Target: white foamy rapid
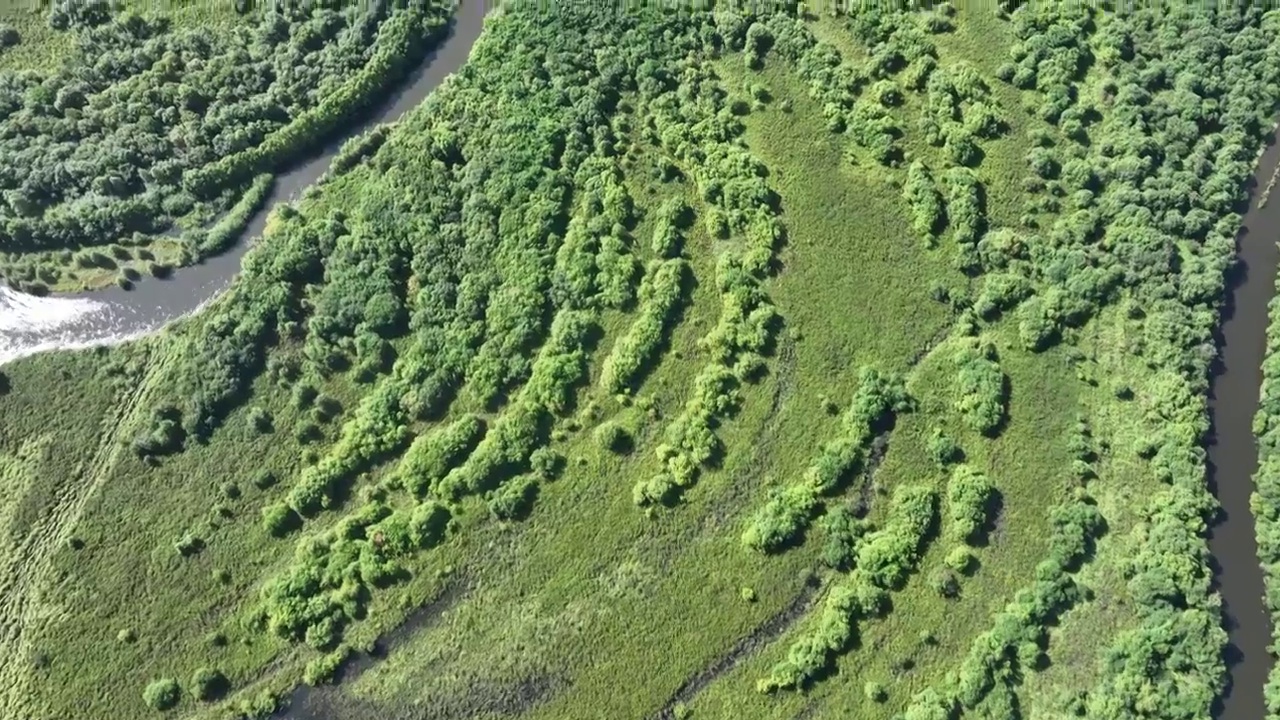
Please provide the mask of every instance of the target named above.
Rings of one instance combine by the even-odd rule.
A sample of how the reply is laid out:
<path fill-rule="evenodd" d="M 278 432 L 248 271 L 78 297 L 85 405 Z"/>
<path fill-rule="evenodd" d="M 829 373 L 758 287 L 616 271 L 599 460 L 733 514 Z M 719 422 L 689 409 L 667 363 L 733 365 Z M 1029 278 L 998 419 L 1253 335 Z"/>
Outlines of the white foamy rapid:
<path fill-rule="evenodd" d="M 45 351 L 84 348 L 121 342 L 145 334 L 154 328 L 139 327 L 133 313 L 103 302 L 85 298 L 65 297 L 35 297 L 0 286 L 0 366 L 22 357 Z"/>

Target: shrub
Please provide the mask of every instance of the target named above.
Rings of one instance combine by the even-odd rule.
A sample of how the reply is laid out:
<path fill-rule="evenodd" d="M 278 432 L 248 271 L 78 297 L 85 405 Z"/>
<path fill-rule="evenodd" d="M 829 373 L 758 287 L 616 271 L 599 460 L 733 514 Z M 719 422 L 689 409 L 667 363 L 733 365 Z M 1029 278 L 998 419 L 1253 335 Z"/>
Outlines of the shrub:
<path fill-rule="evenodd" d="M 264 507 L 262 511 L 263 524 L 268 533 L 276 537 L 282 537 L 301 525 L 301 519 L 293 509 L 285 503 L 279 502 Z"/>
<path fill-rule="evenodd" d="M 972 541 L 987 519 L 987 506 L 995 491 L 995 487 L 984 473 L 968 465 L 961 465 L 955 469 L 948 483 L 947 491 L 949 535 L 957 542 L 968 543 Z"/>
<path fill-rule="evenodd" d="M 960 546 L 951 550 L 947 555 L 945 559 L 945 565 L 957 573 L 964 575 L 972 568 L 976 559 L 972 552 L 968 547 Z"/>
<path fill-rule="evenodd" d="M 191 682 L 192 692 L 195 698 L 200 701 L 207 702 L 214 700 L 222 696 L 228 689 L 229 685 L 227 679 L 223 673 L 217 669 L 206 667 L 200 667 L 194 674 Z"/>
<path fill-rule="evenodd" d="M 956 442 L 949 436 L 944 433 L 941 429 L 935 428 L 928 442 L 928 454 L 940 468 L 944 469 L 951 464 L 962 460 L 965 455 Z"/>
<path fill-rule="evenodd" d="M 593 437 L 596 443 L 601 448 L 616 453 L 623 453 L 628 451 L 631 446 L 632 438 L 625 428 L 613 422 L 604 422 L 594 430 Z"/>
<path fill-rule="evenodd" d="M 190 531 L 181 537 L 175 544 L 176 550 L 184 557 L 188 557 L 197 553 L 204 547 L 204 540 Z"/>
<path fill-rule="evenodd" d="M 945 221 L 943 199 L 926 165 L 921 160 L 914 160 L 909 168 L 906 181 L 904 185 L 903 194 L 912 212 L 912 227 L 916 234 L 931 243 Z"/>
<path fill-rule="evenodd" d="M 930 579 L 931 585 L 935 591 L 939 593 L 942 597 L 950 599 L 958 596 L 960 591 L 960 586 L 958 578 L 955 572 L 947 567 L 941 567 L 934 571 Z"/>
<path fill-rule="evenodd" d="M 509 481 L 499 488 L 489 500 L 489 508 L 493 515 L 500 520 L 509 520 L 521 518 L 527 513 L 536 498 L 538 487 L 538 478 L 530 473 Z"/>
<path fill-rule="evenodd" d="M 266 410 L 258 406 L 254 406 L 247 412 L 247 421 L 251 430 L 264 434 L 271 432 L 273 428 L 273 419 L 270 413 Z"/>
<path fill-rule="evenodd" d="M 888 693 L 882 684 L 874 681 L 867 681 L 864 685 L 864 695 L 867 699 L 877 703 L 882 703 L 886 701 L 888 697 Z"/>
<path fill-rule="evenodd" d="M 312 660 L 304 667 L 303 682 L 313 687 L 332 681 L 341 665 L 352 655 L 352 649 L 347 644 L 342 644 L 332 651 Z"/>
<path fill-rule="evenodd" d="M 0 22 L 0 50 L 17 45 L 21 39 L 20 35 L 17 29 L 7 22 Z"/>
<path fill-rule="evenodd" d="M 270 469 L 262 468 L 255 472 L 252 482 L 259 490 L 264 490 L 275 485 L 278 481 L 274 473 Z"/>
<path fill-rule="evenodd" d="M 970 427 L 976 431 L 988 435 L 994 433 L 1004 421 L 1006 397 L 1005 377 L 996 361 L 994 346 L 980 343 L 976 338 L 962 338 L 953 358 L 957 371 L 957 384 L 958 396 L 954 405 Z"/>
<path fill-rule="evenodd" d="M 171 678 L 162 678 L 153 681 L 146 686 L 143 693 L 144 702 L 150 707 L 156 710 L 163 711 L 173 707 L 179 702 L 181 690 L 178 682 Z"/>

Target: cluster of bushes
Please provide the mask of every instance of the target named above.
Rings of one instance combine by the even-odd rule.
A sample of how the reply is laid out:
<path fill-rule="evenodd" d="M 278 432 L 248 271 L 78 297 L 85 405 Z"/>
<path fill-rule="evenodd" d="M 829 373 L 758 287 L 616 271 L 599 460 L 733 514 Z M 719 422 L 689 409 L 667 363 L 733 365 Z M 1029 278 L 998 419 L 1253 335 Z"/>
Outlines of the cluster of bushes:
<path fill-rule="evenodd" d="M 1143 506 L 1127 578 L 1140 620 L 1138 627 L 1113 638 L 1102 679 L 1089 695 L 1088 706 L 1105 715 L 1143 706 L 1150 717 L 1185 718 L 1205 715 L 1225 684 L 1221 655 L 1226 639 L 1212 586 L 1204 537 L 1206 525 L 1216 508 L 1205 487 L 1204 449 L 1208 369 L 1215 354 L 1213 335 L 1225 289 L 1226 271 L 1233 261 L 1244 184 L 1252 169 L 1261 138 L 1271 130 L 1280 77 L 1277 15 L 1258 8 L 1177 8 L 1160 6 L 1107 20 L 1094 39 L 1092 12 L 1065 9 L 1057 13 L 1014 15 L 1019 36 L 1064 38 L 1052 44 L 1098 48 L 1098 97 L 1068 91 L 1043 98 L 1050 118 L 1064 96 L 1078 99 L 1055 119 L 1066 141 L 1061 158 L 1081 161 L 1087 171 L 1070 182 L 1091 184 L 1097 192 L 1094 205 L 1061 217 L 1051 233 L 1052 254 L 1037 263 L 1083 306 L 1096 307 L 1112 299 L 1111 288 L 1126 288 L 1131 299 L 1129 327 L 1135 351 L 1155 372 L 1142 396 L 1159 395 L 1143 422 L 1151 433 L 1150 472 L 1168 485 Z M 1100 122 L 1090 121 L 1091 105 L 1104 108 Z M 1142 672 L 1158 660 L 1160 672 Z"/>
<path fill-rule="evenodd" d="M 888 609 L 888 591 L 898 588 L 915 566 L 937 522 L 937 497 L 933 490 L 917 486 L 901 486 L 895 490 L 889 515 L 883 528 L 862 536 L 858 542 L 854 568 L 827 596 L 814 628 L 794 642 L 785 660 L 775 666 L 768 677 L 757 681 L 758 690 L 766 693 L 788 688 L 804 688 L 830 670 L 832 660 L 845 650 L 854 636 L 858 622 L 880 616 Z"/>
<path fill-rule="evenodd" d="M 993 108 L 995 101 L 978 71 L 971 66 L 961 63 L 931 73 L 926 86 L 927 93 L 925 109 L 920 118 L 920 128 L 926 140 L 932 145 L 944 147 L 948 158 L 954 165 L 973 166 L 981 157 L 976 141 L 997 138 L 1002 130 L 1002 122 Z"/>
<path fill-rule="evenodd" d="M 685 239 L 684 230 L 694 221 L 693 210 L 682 198 L 674 197 L 666 200 L 658 206 L 654 214 L 654 222 L 651 249 L 654 254 L 663 259 L 673 259 L 681 256 Z"/>
<path fill-rule="evenodd" d="M 364 616 L 372 590 L 404 579 L 406 572 L 398 558 L 439 543 L 446 531 L 452 512 L 444 505 L 432 499 L 395 509 L 376 501 L 365 505 L 323 533 L 304 538 L 299 542 L 290 568 L 263 586 L 260 613 L 255 622 L 275 636 L 294 642 L 303 642 L 316 650 L 329 651 L 336 646 L 346 625 Z"/>
<path fill-rule="evenodd" d="M 842 419 L 839 434 L 824 445 L 812 464 L 807 468 L 802 479 L 776 493 L 752 518 L 741 539 L 748 548 L 763 552 L 776 552 L 799 538 L 818 508 L 820 498 L 839 489 L 850 475 L 859 471 L 866 459 L 875 436 L 889 426 L 894 416 L 911 408 L 902 377 L 879 373 L 875 368 L 863 367 L 859 374 L 859 385 Z"/>
<path fill-rule="evenodd" d="M 958 260 L 960 267 L 968 272 L 980 266 L 977 248 L 980 237 L 986 229 L 985 200 L 982 186 L 975 173 L 965 167 L 953 167 L 943 174 L 943 181 L 947 192 L 946 215 L 955 241 L 958 246 Z"/>
<path fill-rule="evenodd" d="M 902 194 L 911 212 L 912 228 L 931 248 L 934 244 L 936 236 L 940 233 L 946 221 L 945 211 L 943 198 L 929 169 L 922 160 L 914 160 L 909 167 Z"/>
<path fill-rule="evenodd" d="M 416 438 L 401 457 L 394 473 L 386 482 L 389 488 L 402 488 L 421 498 L 428 496 L 449 471 L 460 464 L 475 447 L 485 434 L 487 424 L 480 417 L 468 414 L 448 425 Z"/>
<path fill-rule="evenodd" d="M 1084 590 L 1071 576 L 1092 550 L 1092 542 L 1105 528 L 1105 522 L 1091 499 L 1080 490 L 1074 499 L 1052 509 L 1050 515 L 1049 557 L 1037 564 L 1034 583 L 1018 592 L 1010 603 L 993 617 L 992 628 L 976 637 L 960 667 L 939 687 L 926 689 L 914 697 L 903 718 L 911 720 L 958 717 L 969 712 L 1004 717 L 1005 708 L 994 703 L 1010 701 L 1007 686 L 1020 681 L 1024 674 L 1042 668 L 1049 626 L 1084 596 Z"/>
<path fill-rule="evenodd" d="M 993 320 L 1001 314 L 1016 307 L 1034 294 L 1034 286 L 1025 276 L 1010 272 L 992 272 L 985 275 L 982 281 L 982 287 L 973 306 L 975 312 L 984 319 Z M 1038 331 L 1033 342 L 1033 346 L 1040 344 Z"/>
<path fill-rule="evenodd" d="M 634 222 L 633 202 L 625 187 L 622 174 L 615 161 L 603 156 L 593 156 L 586 159 L 575 178 L 575 186 L 583 189 L 584 195 L 580 211 L 573 219 L 557 252 L 553 288 L 557 304 L 575 307 L 586 307 L 597 302 L 609 307 L 622 307 L 633 298 L 637 262 L 630 250 L 629 228 Z"/>
<path fill-rule="evenodd" d="M 947 484 L 947 535 L 952 542 L 963 544 L 974 544 L 983 526 L 988 520 L 990 503 L 997 489 L 984 472 L 966 464 L 960 464 L 954 470 Z"/>
<path fill-rule="evenodd" d="M 682 199 L 673 198 L 664 202 L 657 210 L 651 244 L 653 251 L 663 259 L 652 261 L 647 267 L 639 289 L 639 312 L 626 334 L 619 339 L 602 365 L 601 385 L 609 394 L 618 394 L 630 389 L 641 380 L 646 369 L 665 340 L 683 299 L 690 274 L 688 263 L 680 257 L 684 240 L 682 231 L 692 219 L 692 211 Z M 621 297 L 616 291 L 606 295 Z"/>
<path fill-rule="evenodd" d="M 555 317 L 548 340 L 539 351 L 529 380 L 475 448 L 465 463 L 449 472 L 439 483 L 441 495 L 455 499 L 467 495 L 495 491 L 506 480 L 529 466 L 533 454 L 549 440 L 552 417 L 564 412 L 569 406 L 574 388 L 587 374 L 585 344 L 588 336 L 595 328 L 596 319 L 593 310 L 563 310 Z"/>
<path fill-rule="evenodd" d="M 961 337 L 955 339 L 957 346 L 951 358 L 957 370 L 955 408 L 970 428 L 984 435 L 990 435 L 998 431 L 1005 419 L 1007 399 L 1007 380 L 998 363 L 998 358 L 993 344 L 975 337 Z"/>
<path fill-rule="evenodd" d="M 655 449 L 664 467 L 657 475 L 636 483 L 633 493 L 636 504 L 669 503 L 694 482 L 701 466 L 715 461 L 720 446 L 714 431 L 718 423 L 738 408 L 738 383 L 755 378 L 763 362 L 762 356 L 770 352 L 778 316 L 761 283 L 773 270 L 774 254 L 784 235 L 776 196 L 765 181 L 767 169 L 742 146 L 734 141 L 744 129 L 732 114 L 720 112 L 726 100 L 716 86 L 712 70 L 691 57 L 681 62 L 684 73 L 680 94 L 701 92 L 697 96 L 715 100 L 705 104 L 676 103 L 675 94 L 660 94 L 652 106 L 656 134 L 664 149 L 688 169 L 709 209 L 706 219 L 714 235 L 737 238 L 737 242 L 723 250 L 717 260 L 715 278 L 722 309 L 716 326 L 699 342 L 711 360 L 695 378 L 695 390 L 679 416 L 666 428 L 665 441 Z"/>
<path fill-rule="evenodd" d="M 400 404 L 401 396 L 397 383 L 389 382 L 377 386 L 363 398 L 351 421 L 344 425 L 338 442 L 320 462 L 304 469 L 288 495 L 288 503 L 293 510 L 303 517 L 309 517 L 332 507 L 349 482 L 359 473 L 402 450 L 412 438 Z"/>
<path fill-rule="evenodd" d="M 648 364 L 653 361 L 677 313 L 689 274 L 688 262 L 680 258 L 652 262 L 643 280 L 639 291 L 640 303 L 638 314 L 626 333 L 619 339 L 602 365 L 601 374 L 601 385 L 609 394 L 617 394 L 629 389 L 641 378 Z"/>

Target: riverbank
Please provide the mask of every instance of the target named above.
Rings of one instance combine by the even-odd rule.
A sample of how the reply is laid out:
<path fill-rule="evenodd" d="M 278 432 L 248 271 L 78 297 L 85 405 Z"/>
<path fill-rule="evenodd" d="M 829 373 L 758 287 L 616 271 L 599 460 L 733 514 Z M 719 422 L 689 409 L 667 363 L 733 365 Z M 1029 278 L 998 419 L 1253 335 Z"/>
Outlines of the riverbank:
<path fill-rule="evenodd" d="M 488 4 L 479 0 L 461 2 L 441 40 L 394 91 L 386 94 L 361 120 L 340 133 L 303 161 L 280 173 L 262 205 L 246 224 L 240 240 L 223 253 L 174 272 L 165 278 L 141 277 L 129 291 L 119 287 L 38 298 L 0 287 L 0 315 L 7 318 L 0 330 L 0 365 L 39 352 L 114 344 L 157 331 L 174 320 L 194 314 L 221 294 L 238 274 L 243 257 L 264 230 L 268 216 L 280 203 L 294 200 L 306 189 L 320 180 L 343 145 L 352 138 L 363 134 L 380 124 L 394 122 L 421 103 L 442 81 L 462 67 L 481 31 Z"/>
<path fill-rule="evenodd" d="M 1267 650 L 1272 636 L 1270 619 L 1265 609 L 1263 575 L 1258 563 L 1258 542 L 1249 501 L 1254 488 L 1251 478 L 1258 467 L 1258 449 L 1254 439 L 1253 420 L 1259 406 L 1259 388 L 1263 386 L 1263 366 L 1266 347 L 1267 307 L 1272 298 L 1280 254 L 1275 238 L 1280 237 L 1280 203 L 1257 204 L 1253 194 L 1263 191 L 1280 162 L 1280 143 L 1275 135 L 1261 157 L 1251 184 L 1250 206 L 1238 235 L 1237 262 L 1229 279 L 1229 292 L 1220 323 L 1218 361 L 1213 370 L 1210 399 L 1211 436 L 1207 444 L 1209 486 L 1222 508 L 1217 521 L 1210 530 L 1209 545 L 1215 564 L 1215 581 L 1223 602 L 1223 615 L 1229 638 L 1227 667 L 1231 681 L 1214 716 L 1222 720 L 1253 720 L 1264 717 L 1263 690 L 1273 661 Z"/>

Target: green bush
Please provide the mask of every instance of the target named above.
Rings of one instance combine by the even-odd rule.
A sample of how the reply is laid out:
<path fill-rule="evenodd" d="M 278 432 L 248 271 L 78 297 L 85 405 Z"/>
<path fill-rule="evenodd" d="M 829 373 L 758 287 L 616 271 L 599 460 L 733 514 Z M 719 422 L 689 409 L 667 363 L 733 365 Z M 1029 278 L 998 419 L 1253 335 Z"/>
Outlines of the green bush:
<path fill-rule="evenodd" d="M 229 688 L 229 684 L 224 674 L 217 669 L 206 667 L 200 667 L 193 675 L 191 683 L 192 693 L 198 701 L 207 702 L 215 700 L 223 696 Z"/>
<path fill-rule="evenodd" d="M 282 537 L 301 526 L 301 519 L 290 506 L 282 502 L 277 502 L 264 507 L 262 511 L 263 525 L 269 534 L 276 537 Z"/>
<path fill-rule="evenodd" d="M 170 709 L 177 705 L 180 698 L 181 692 L 178 682 L 171 678 L 160 678 L 149 683 L 143 691 L 143 700 L 150 707 L 156 710 L 162 711 Z"/>
<path fill-rule="evenodd" d="M 617 453 L 625 453 L 631 448 L 632 438 L 625 428 L 614 422 L 605 422 L 598 426 L 593 433 L 593 437 L 598 447 L 607 451 Z"/>
<path fill-rule="evenodd" d="M 969 465 L 959 465 L 953 472 L 947 486 L 947 510 L 948 534 L 955 542 L 968 543 L 973 541 L 987 519 L 987 507 L 996 490 L 994 486 L 985 474 Z"/>

